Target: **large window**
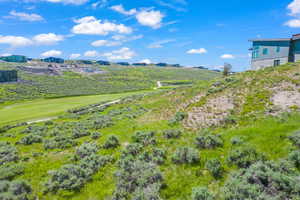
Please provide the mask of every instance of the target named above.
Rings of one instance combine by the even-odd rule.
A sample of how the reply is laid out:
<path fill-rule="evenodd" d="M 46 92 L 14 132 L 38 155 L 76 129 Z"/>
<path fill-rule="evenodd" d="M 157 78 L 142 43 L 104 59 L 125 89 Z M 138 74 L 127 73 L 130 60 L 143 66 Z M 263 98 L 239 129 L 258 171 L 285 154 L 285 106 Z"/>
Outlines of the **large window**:
<path fill-rule="evenodd" d="M 259 57 L 259 46 L 255 46 L 253 49 L 252 56 L 253 59 L 255 59 Z"/>
<path fill-rule="evenodd" d="M 280 64 L 280 60 L 274 60 L 274 66 L 279 66 Z"/>
<path fill-rule="evenodd" d="M 276 48 L 276 52 L 279 53 L 281 49 L 280 50 L 280 46 L 277 46 Z"/>
<path fill-rule="evenodd" d="M 263 51 L 263 55 L 268 55 L 268 48 L 264 48 Z"/>

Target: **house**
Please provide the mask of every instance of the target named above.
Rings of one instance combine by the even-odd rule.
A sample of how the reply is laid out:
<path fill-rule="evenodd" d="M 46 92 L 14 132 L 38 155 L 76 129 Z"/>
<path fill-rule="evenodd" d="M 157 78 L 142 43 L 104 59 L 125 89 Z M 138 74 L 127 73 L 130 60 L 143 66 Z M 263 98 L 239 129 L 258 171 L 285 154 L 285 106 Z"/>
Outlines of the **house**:
<path fill-rule="evenodd" d="M 11 62 L 26 63 L 28 61 L 27 57 L 20 55 L 13 55 L 9 56 L 6 56 L 0 57 L 0 60 L 7 62 Z"/>
<path fill-rule="evenodd" d="M 18 74 L 16 70 L 0 70 L 0 82 L 14 82 L 18 81 Z"/>
<path fill-rule="evenodd" d="M 60 58 L 53 57 L 49 57 L 41 60 L 44 62 L 53 63 L 64 63 L 64 59 Z"/>
<path fill-rule="evenodd" d="M 251 47 L 252 55 L 251 66 L 253 70 L 257 70 L 266 67 L 272 66 L 276 66 L 290 62 L 295 62 L 300 60 L 300 34 L 292 35 L 292 38 L 267 39 L 254 39 L 250 40 L 253 44 L 252 49 Z"/>

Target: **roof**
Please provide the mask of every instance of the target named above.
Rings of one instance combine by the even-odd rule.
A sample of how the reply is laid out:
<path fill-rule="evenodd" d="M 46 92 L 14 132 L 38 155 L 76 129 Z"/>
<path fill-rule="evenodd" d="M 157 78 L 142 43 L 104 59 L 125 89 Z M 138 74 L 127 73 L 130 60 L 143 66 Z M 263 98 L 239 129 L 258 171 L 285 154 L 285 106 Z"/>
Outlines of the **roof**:
<path fill-rule="evenodd" d="M 268 39 L 264 39 L 259 38 L 255 39 L 251 39 L 248 41 L 255 42 L 271 42 L 274 41 L 272 42 L 277 41 L 289 41 L 292 39 L 288 38 L 280 38 Z"/>

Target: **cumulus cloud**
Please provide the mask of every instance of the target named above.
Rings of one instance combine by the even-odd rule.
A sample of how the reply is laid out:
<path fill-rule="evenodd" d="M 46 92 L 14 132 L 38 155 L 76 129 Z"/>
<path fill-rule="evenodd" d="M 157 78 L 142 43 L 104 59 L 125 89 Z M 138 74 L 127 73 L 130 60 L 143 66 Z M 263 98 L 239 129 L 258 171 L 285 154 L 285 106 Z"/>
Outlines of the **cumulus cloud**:
<path fill-rule="evenodd" d="M 86 51 L 84 54 L 85 57 L 97 57 L 99 55 L 97 51 Z"/>
<path fill-rule="evenodd" d="M 149 59 L 144 59 L 139 62 L 140 63 L 151 64 L 153 62 Z"/>
<path fill-rule="evenodd" d="M 51 51 L 47 51 L 41 54 L 42 57 L 56 57 L 62 55 L 62 52 L 57 50 L 49 50 Z"/>
<path fill-rule="evenodd" d="M 225 59 L 233 59 L 236 57 L 234 55 L 230 54 L 223 54 L 223 56 L 222 54 L 220 58 Z"/>
<path fill-rule="evenodd" d="M 18 47 L 32 45 L 32 41 L 29 39 L 25 37 L 19 36 L 1 36 L 0 34 L 0 44 L 5 44 L 9 45 L 13 47 Z"/>
<path fill-rule="evenodd" d="M 207 53 L 207 50 L 205 48 L 201 48 L 199 49 L 192 49 L 188 51 L 187 50 L 187 54 L 203 54 Z"/>
<path fill-rule="evenodd" d="M 7 56 L 11 56 L 13 54 L 8 53 L 4 53 L 0 55 L 1 56 L 6 57 Z"/>
<path fill-rule="evenodd" d="M 75 59 L 80 57 L 81 55 L 82 54 L 78 54 L 74 53 L 76 54 L 72 54 L 68 57 L 70 57 L 70 59 Z"/>
<path fill-rule="evenodd" d="M 99 47 L 104 46 L 109 47 L 114 46 L 118 46 L 122 44 L 121 42 L 117 41 L 102 40 L 98 40 L 91 43 L 91 45 L 95 47 Z"/>
<path fill-rule="evenodd" d="M 291 11 L 290 12 L 289 14 L 294 16 L 295 15 L 300 14 L 300 0 L 292 0 L 294 1 L 290 3 L 287 8 Z"/>
<path fill-rule="evenodd" d="M 136 14 L 136 18 L 139 23 L 144 26 L 148 26 L 154 29 L 160 28 L 162 25 L 162 21 L 164 17 L 164 15 L 159 11 L 152 10 L 148 11 L 146 10 L 142 10 L 144 11 L 139 12 Z"/>
<path fill-rule="evenodd" d="M 292 28 L 299 28 L 300 26 L 300 19 L 294 19 L 287 21 L 284 25 L 288 26 Z"/>
<path fill-rule="evenodd" d="M 43 17 L 37 14 L 30 14 L 22 12 L 11 11 L 9 16 L 6 16 L 6 18 L 14 18 L 18 19 L 22 21 L 31 21 L 29 22 L 38 21 L 43 21 L 44 19 Z"/>
<path fill-rule="evenodd" d="M 125 60 L 132 59 L 136 54 L 135 52 L 128 48 L 127 47 L 123 47 L 123 48 L 108 53 L 104 53 L 103 56 L 110 60 Z"/>
<path fill-rule="evenodd" d="M 134 15 L 138 12 L 137 11 L 135 8 L 127 11 L 124 9 L 123 5 L 116 5 L 109 8 L 119 13 L 130 16 L 130 15 Z"/>
<path fill-rule="evenodd" d="M 50 33 L 46 34 L 40 34 L 33 37 L 33 40 L 36 44 L 41 45 L 50 45 L 57 44 L 59 42 L 64 40 L 64 36 L 61 35 L 57 35 L 53 33 Z"/>
<path fill-rule="evenodd" d="M 116 32 L 120 34 L 127 34 L 132 33 L 132 28 L 128 27 L 123 24 L 117 24 L 107 21 L 105 21 L 99 20 L 92 16 L 89 16 L 73 21 L 78 24 L 76 25 L 72 28 L 72 32 L 75 34 L 95 35 L 106 35 L 112 32 Z"/>

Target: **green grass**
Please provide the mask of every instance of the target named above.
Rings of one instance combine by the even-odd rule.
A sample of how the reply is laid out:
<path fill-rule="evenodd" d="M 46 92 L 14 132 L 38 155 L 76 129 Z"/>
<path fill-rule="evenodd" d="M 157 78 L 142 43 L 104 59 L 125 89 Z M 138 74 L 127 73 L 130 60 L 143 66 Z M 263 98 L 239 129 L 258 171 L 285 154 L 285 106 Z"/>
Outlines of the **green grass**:
<path fill-rule="evenodd" d="M 26 122 L 30 120 L 34 120 L 56 116 L 70 109 L 85 106 L 96 103 L 104 102 L 108 101 L 112 101 L 128 96 L 150 92 L 151 91 L 140 91 L 138 92 L 132 92 L 115 94 L 84 96 L 69 97 L 59 98 L 41 99 L 23 102 L 24 103 L 19 103 L 13 104 L 0 108 L 0 125 L 4 125 L 12 123 L 21 122 Z"/>

